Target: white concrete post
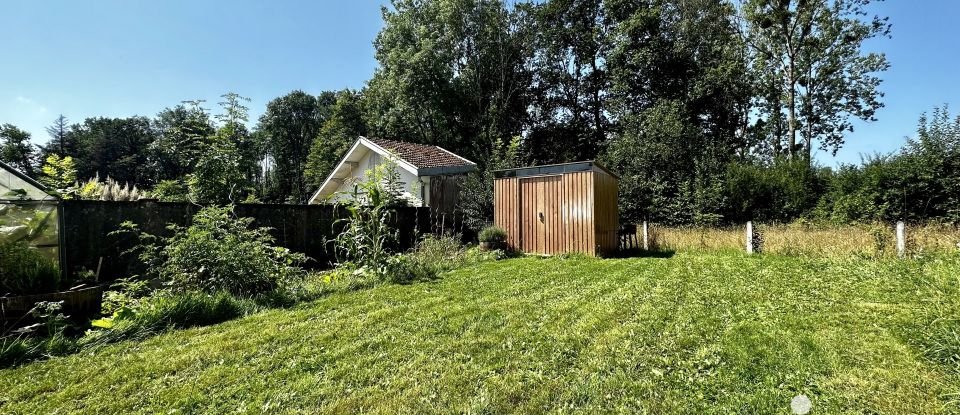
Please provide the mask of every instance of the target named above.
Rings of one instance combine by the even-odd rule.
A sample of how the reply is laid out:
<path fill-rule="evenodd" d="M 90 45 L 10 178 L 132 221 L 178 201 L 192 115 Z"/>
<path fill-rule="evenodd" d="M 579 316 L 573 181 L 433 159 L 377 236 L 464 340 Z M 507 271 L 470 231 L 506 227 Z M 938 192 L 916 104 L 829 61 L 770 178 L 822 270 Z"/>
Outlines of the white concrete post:
<path fill-rule="evenodd" d="M 896 225 L 896 246 L 897 254 L 899 258 L 903 258 L 906 254 L 905 243 L 905 225 L 903 221 L 898 221 Z"/>
<path fill-rule="evenodd" d="M 752 221 L 748 221 L 746 224 L 746 250 L 747 254 L 754 254 L 754 241 L 753 234 L 754 236 Z"/>
<path fill-rule="evenodd" d="M 647 221 L 643 221 L 642 227 L 643 237 L 643 247 L 644 251 L 649 250 L 649 238 L 648 223 Z"/>

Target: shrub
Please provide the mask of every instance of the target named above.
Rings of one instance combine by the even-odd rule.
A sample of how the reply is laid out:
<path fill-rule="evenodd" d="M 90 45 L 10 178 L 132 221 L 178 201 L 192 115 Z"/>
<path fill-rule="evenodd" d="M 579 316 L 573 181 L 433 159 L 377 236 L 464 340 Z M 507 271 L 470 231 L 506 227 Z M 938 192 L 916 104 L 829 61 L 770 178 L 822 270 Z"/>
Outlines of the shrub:
<path fill-rule="evenodd" d="M 303 277 L 306 273 L 300 266 L 308 259 L 303 255 L 273 245 L 274 239 L 269 233 L 269 228 L 251 228 L 253 218 L 235 218 L 231 207 L 206 207 L 194 215 L 192 224 L 186 228 L 171 225 L 174 235 L 168 238 L 160 238 L 147 234 L 141 234 L 140 257 L 148 267 L 148 276 L 157 278 L 174 292 L 200 291 L 211 293 L 226 291 L 237 296 L 252 296 L 271 292 Z M 136 231 L 135 225 L 126 222 L 123 229 Z"/>
<path fill-rule="evenodd" d="M 31 248 L 22 242 L 0 242 L 0 292 L 0 296 L 5 293 L 16 294 L 36 294 L 56 291 L 59 287 L 60 279 L 60 273 L 56 264 L 36 250 Z"/>
<path fill-rule="evenodd" d="M 478 238 L 480 242 L 502 242 L 506 241 L 507 236 L 506 231 L 501 228 L 497 226 L 487 226 L 479 233 Z"/>

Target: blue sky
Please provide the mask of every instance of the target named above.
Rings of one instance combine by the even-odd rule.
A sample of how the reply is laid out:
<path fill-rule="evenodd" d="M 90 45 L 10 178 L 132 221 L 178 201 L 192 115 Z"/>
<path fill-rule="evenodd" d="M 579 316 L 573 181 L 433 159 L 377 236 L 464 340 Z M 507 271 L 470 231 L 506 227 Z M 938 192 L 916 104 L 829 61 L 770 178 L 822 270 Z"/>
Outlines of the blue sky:
<path fill-rule="evenodd" d="M 251 118 L 255 121 L 269 100 L 298 88 L 314 94 L 323 90 L 362 87 L 376 69 L 372 41 L 382 25 L 378 0 L 328 1 L 185 1 L 133 1 L 5 0 L 0 3 L 0 36 L 4 58 L 0 63 L 0 123 L 12 123 L 31 132 L 38 143 L 47 139 L 44 129 L 61 112 L 74 122 L 93 116 L 154 115 L 162 109 L 188 99 L 207 99 L 207 107 L 214 107 L 220 95 L 231 90 L 250 98 Z M 879 111 L 877 123 L 859 123 L 836 158 L 819 153 L 820 163 L 859 162 L 861 154 L 895 151 L 914 130 L 920 113 L 942 104 L 960 105 L 960 84 L 956 76 L 960 67 L 960 38 L 954 24 L 960 13 L 959 0 L 892 0 L 871 5 L 873 11 L 891 17 L 894 38 L 872 41 L 866 48 L 885 52 L 893 67 L 883 75 L 886 107 Z"/>

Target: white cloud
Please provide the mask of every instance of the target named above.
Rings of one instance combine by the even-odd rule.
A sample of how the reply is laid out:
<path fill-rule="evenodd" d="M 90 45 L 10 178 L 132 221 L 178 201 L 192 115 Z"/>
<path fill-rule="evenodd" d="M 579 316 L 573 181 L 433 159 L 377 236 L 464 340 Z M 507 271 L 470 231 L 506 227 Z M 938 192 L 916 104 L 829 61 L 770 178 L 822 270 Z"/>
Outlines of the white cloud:
<path fill-rule="evenodd" d="M 22 96 L 17 96 L 15 100 L 19 103 L 30 107 L 39 114 L 43 114 L 47 113 L 47 108 L 33 100 Z"/>

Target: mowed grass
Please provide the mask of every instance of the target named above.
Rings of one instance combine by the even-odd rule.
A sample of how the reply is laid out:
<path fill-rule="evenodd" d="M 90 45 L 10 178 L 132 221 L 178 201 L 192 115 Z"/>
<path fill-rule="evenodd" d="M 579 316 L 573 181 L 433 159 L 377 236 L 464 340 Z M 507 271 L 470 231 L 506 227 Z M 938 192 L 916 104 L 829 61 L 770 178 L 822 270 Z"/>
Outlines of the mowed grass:
<path fill-rule="evenodd" d="M 960 261 L 945 258 L 919 261 L 824 260 L 732 254 L 680 253 L 670 258 L 595 259 L 583 258 L 522 258 L 478 264 L 443 275 L 439 281 L 406 285 L 384 285 L 361 291 L 334 295 L 290 309 L 268 311 L 215 326 L 172 332 L 140 342 L 125 342 L 93 351 L 0 371 L 0 413 L 359 413 L 790 413 L 790 399 L 801 392 L 812 399 L 814 413 L 933 413 L 954 411 L 960 386 L 955 369 L 926 352 L 924 334 L 940 315 L 956 290 Z"/>

